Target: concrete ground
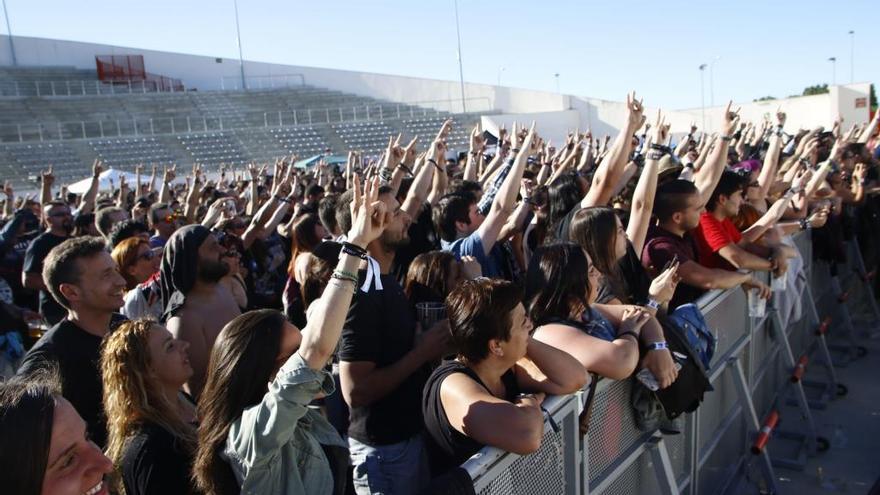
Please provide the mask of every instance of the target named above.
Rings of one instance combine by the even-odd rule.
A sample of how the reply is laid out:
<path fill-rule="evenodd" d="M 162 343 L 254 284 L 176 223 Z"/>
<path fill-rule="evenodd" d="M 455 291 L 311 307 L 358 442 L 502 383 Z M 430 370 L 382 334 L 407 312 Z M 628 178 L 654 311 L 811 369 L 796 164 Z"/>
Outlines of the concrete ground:
<path fill-rule="evenodd" d="M 833 401 L 823 410 L 811 410 L 820 436 L 827 437 L 831 445 L 829 450 L 809 458 L 803 471 L 775 468 L 781 493 L 803 495 L 839 493 L 856 494 L 867 494 L 880 476 L 880 339 L 862 339 L 859 343 L 869 350 L 867 355 L 854 360 L 846 367 L 835 367 L 838 381 L 848 387 L 848 394 Z M 784 450 L 784 444 L 779 443 L 778 451 Z"/>

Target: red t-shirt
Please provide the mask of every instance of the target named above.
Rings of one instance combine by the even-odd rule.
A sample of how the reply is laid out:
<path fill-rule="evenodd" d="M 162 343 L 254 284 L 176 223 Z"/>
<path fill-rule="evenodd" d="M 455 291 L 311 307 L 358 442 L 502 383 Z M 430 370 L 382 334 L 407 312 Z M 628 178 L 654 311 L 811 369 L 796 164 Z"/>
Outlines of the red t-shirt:
<path fill-rule="evenodd" d="M 717 253 L 720 249 L 732 243 L 738 243 L 743 237 L 730 219 L 719 221 L 707 212 L 703 212 L 700 218 L 700 225 L 691 232 L 697 243 L 699 264 L 711 268 L 719 268 L 731 270 L 737 269 Z"/>

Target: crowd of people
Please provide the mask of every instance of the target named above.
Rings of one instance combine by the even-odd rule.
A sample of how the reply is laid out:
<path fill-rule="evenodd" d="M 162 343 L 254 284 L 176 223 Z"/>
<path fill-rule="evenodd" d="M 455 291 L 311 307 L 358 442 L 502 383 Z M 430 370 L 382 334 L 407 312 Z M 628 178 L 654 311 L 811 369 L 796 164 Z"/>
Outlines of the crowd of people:
<path fill-rule="evenodd" d="M 0 385 L 0 482 L 13 494 L 309 493 L 410 494 L 465 490 L 470 480 L 459 465 L 486 445 L 525 455 L 539 450 L 544 434 L 545 398 L 593 387 L 598 380 L 632 380 L 645 405 L 634 412 L 641 428 L 674 432 L 679 415 L 695 410 L 710 388 L 706 375 L 714 342 L 694 302 L 709 290 L 742 288 L 752 298 L 770 299 L 773 290 L 754 273 L 770 272 L 778 291 L 803 273 L 790 234 L 811 228 L 817 257 L 840 258 L 845 240 L 857 237 L 870 266 L 877 264 L 878 200 L 878 114 L 861 126 L 791 130 L 781 110 L 759 122 L 744 122 L 729 104 L 717 133 L 691 131 L 674 137 L 662 114 L 647 116 L 641 100 L 631 93 L 626 100 L 626 118 L 614 140 L 574 131 L 556 148 L 535 126 L 503 128 L 494 135 L 474 128 L 467 152 L 451 153 L 445 142 L 453 122 L 445 122 L 425 151 L 393 135 L 381 156 L 371 158 L 352 150 L 344 167 L 296 168 L 292 157 L 209 174 L 197 164 L 183 181 L 173 166 L 142 184 L 139 165 L 136 182 L 99 192 L 100 161 L 93 164 L 91 188 L 80 196 L 58 187 L 50 166 L 41 175 L 39 198 L 17 197 L 6 183 L 0 244 L 0 371 L 6 378 Z"/>

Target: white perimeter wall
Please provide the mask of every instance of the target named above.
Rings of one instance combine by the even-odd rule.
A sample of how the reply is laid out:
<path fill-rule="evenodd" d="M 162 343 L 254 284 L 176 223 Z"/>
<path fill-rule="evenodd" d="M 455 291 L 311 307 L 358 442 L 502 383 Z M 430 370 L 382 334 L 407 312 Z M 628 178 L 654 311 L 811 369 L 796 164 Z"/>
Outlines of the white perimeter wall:
<path fill-rule="evenodd" d="M 590 128 L 595 135 L 615 134 L 625 119 L 624 103 L 548 92 L 480 84 L 465 83 L 466 109 L 472 112 L 492 112 L 501 114 L 492 117 L 492 121 L 509 125 L 514 120 L 525 122 L 536 119 L 545 136 L 555 140 L 561 140 L 567 130 Z M 240 84 L 240 69 L 237 59 L 223 59 L 221 64 L 212 57 L 191 55 L 89 43 L 26 37 L 15 37 L 14 41 L 18 63 L 23 66 L 63 65 L 95 70 L 95 55 L 143 55 L 147 72 L 181 79 L 187 87 L 202 90 L 215 90 Z M 462 111 L 459 82 L 340 70 L 245 61 L 245 73 L 252 88 L 268 78 L 301 73 L 307 84 L 360 95 L 398 102 L 420 103 L 424 106 L 455 112 Z M 839 114 L 845 118 L 845 127 L 869 120 L 868 107 L 856 108 L 856 100 L 868 97 L 869 83 L 832 87 L 829 94 L 742 104 L 742 118 L 755 121 L 774 113 L 779 105 L 789 115 L 786 129 L 790 132 L 819 125 L 828 127 Z M 674 133 L 686 132 L 692 121 L 702 127 L 703 111 L 699 108 L 665 112 Z M 717 130 L 722 117 L 723 107 L 705 108 L 706 127 L 710 131 Z M 11 65 L 8 37 L 1 37 L 0 42 L 0 65 Z M 656 109 L 648 107 L 649 118 L 653 119 Z"/>

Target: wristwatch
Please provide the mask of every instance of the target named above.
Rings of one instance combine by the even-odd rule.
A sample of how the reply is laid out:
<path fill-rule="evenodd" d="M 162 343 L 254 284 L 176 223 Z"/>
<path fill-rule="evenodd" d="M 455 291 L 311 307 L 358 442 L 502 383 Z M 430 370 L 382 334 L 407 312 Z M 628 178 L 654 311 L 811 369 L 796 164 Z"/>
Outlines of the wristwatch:
<path fill-rule="evenodd" d="M 668 345 L 666 341 L 659 341 L 647 345 L 647 349 L 648 351 L 659 350 L 668 350 Z"/>

